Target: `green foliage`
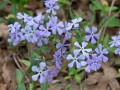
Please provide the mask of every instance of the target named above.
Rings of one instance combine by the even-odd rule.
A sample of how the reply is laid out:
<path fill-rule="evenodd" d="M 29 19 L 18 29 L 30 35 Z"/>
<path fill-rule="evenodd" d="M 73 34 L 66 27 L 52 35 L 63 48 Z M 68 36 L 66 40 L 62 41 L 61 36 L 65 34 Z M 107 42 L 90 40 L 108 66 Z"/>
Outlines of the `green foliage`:
<path fill-rule="evenodd" d="M 48 90 L 48 82 L 47 82 L 43 84 L 42 85 L 40 90 Z"/>
<path fill-rule="evenodd" d="M 19 83 L 18 86 L 17 90 L 26 90 L 26 88 L 24 84 L 25 83 Z"/>
<path fill-rule="evenodd" d="M 68 0 L 59 0 L 60 4 L 64 5 L 68 5 L 66 4 L 70 5 L 72 3 Z"/>
<path fill-rule="evenodd" d="M 81 81 L 85 75 L 85 72 L 81 70 L 83 69 L 79 68 L 81 69 L 69 68 L 68 76 L 64 76 L 66 77 L 63 79 L 67 80 L 71 79 L 75 79 L 76 83 L 80 84 Z"/>
<path fill-rule="evenodd" d="M 1 4 L 0 2 L 0 10 L 4 9 L 5 8 L 7 4 L 7 0 L 3 0 Z"/>
<path fill-rule="evenodd" d="M 21 60 L 19 61 L 25 65 L 25 66 L 30 67 L 31 62 L 27 60 Z"/>
<path fill-rule="evenodd" d="M 18 69 L 16 69 L 16 81 L 18 85 L 17 86 L 17 90 L 26 90 L 24 83 L 24 76 L 23 72 Z"/>
<path fill-rule="evenodd" d="M 113 27 L 120 27 L 120 20 L 116 19 L 115 17 L 109 16 L 108 19 L 108 23 L 107 21 L 106 26 Z"/>
<path fill-rule="evenodd" d="M 23 72 L 18 69 L 16 69 L 16 79 L 17 83 L 21 83 L 23 80 L 24 76 Z"/>
<path fill-rule="evenodd" d="M 117 73 L 116 78 L 120 78 L 120 69 L 118 69 L 118 75 Z"/>
<path fill-rule="evenodd" d="M 29 84 L 29 86 L 28 90 L 34 90 L 35 86 L 35 82 L 33 82 Z"/>

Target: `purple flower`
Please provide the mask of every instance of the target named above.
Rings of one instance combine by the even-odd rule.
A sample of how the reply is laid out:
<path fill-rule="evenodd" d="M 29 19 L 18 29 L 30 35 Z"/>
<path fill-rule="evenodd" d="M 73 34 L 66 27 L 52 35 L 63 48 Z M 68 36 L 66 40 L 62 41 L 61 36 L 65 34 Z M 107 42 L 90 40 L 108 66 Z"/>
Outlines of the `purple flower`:
<path fill-rule="evenodd" d="M 35 24 L 39 24 L 37 25 L 42 24 L 44 23 L 44 20 L 45 16 L 41 14 L 43 13 L 39 13 L 36 17 L 32 18 L 27 24 L 31 26 Z"/>
<path fill-rule="evenodd" d="M 82 55 L 79 55 L 78 57 L 79 52 L 73 51 L 74 57 L 70 54 L 65 58 L 68 60 L 72 60 L 68 65 L 68 67 L 71 67 L 69 68 L 73 67 L 74 63 L 76 64 L 76 68 L 81 68 L 82 67 L 81 62 L 84 63 L 84 61 L 79 62 L 80 60 L 84 60 L 86 58 Z"/>
<path fill-rule="evenodd" d="M 79 27 L 79 23 L 83 20 L 80 16 L 80 18 L 76 18 L 72 20 L 72 25 L 75 27 L 73 28 L 78 28 Z"/>
<path fill-rule="evenodd" d="M 90 73 L 92 71 L 96 71 L 100 69 L 101 65 L 97 63 L 100 62 L 96 54 L 92 54 L 92 58 L 88 58 L 87 61 L 87 67 L 85 69 L 86 72 Z"/>
<path fill-rule="evenodd" d="M 47 8 L 46 12 L 49 13 L 53 13 L 51 14 L 56 15 L 55 9 L 56 10 L 60 9 L 59 8 L 59 6 L 55 3 L 57 2 L 51 2 L 53 1 L 49 2 L 45 2 L 45 5 Z"/>
<path fill-rule="evenodd" d="M 61 63 L 62 65 L 61 58 L 61 53 L 62 55 L 61 51 L 56 51 L 54 55 L 53 55 L 56 63 L 56 67 L 59 69 L 61 69 Z"/>
<path fill-rule="evenodd" d="M 118 48 L 113 52 L 116 54 L 120 55 L 120 47 L 116 47 Z"/>
<path fill-rule="evenodd" d="M 43 2 L 48 3 L 56 3 L 60 0 L 46 0 Z"/>
<path fill-rule="evenodd" d="M 40 31 L 36 31 L 38 40 L 37 44 L 38 46 L 42 46 L 42 42 L 45 42 L 43 43 L 48 44 L 48 39 L 44 37 L 46 36 L 42 34 L 41 33 Z"/>
<path fill-rule="evenodd" d="M 29 42 L 36 43 L 38 40 L 36 33 L 37 30 L 36 30 L 38 26 L 39 25 L 35 24 L 34 23 L 33 28 L 31 26 L 27 25 L 26 24 L 25 28 L 21 29 L 21 32 L 25 34 L 24 35 L 27 41 Z"/>
<path fill-rule="evenodd" d="M 18 22 L 16 22 L 13 24 L 8 25 L 9 30 L 8 31 L 12 33 L 15 33 L 17 29 L 18 30 L 19 30 L 21 26 Z"/>
<path fill-rule="evenodd" d="M 57 31 L 60 36 L 63 32 L 63 28 L 64 26 L 63 22 L 59 21 L 61 22 L 57 23 L 58 19 L 55 15 L 54 17 L 49 17 L 50 20 L 49 23 L 51 27 L 50 29 L 51 29 L 53 34 L 56 34 Z"/>
<path fill-rule="evenodd" d="M 23 15 L 19 12 L 17 15 L 18 20 L 19 19 L 23 19 L 25 23 L 26 22 L 27 23 L 32 20 L 32 17 L 27 15 L 28 14 L 23 13 L 25 14 Z"/>
<path fill-rule="evenodd" d="M 112 41 L 110 43 L 109 41 L 110 47 L 112 47 L 120 45 L 120 36 L 115 36 L 111 37 Z"/>
<path fill-rule="evenodd" d="M 49 23 L 45 24 L 48 26 L 46 28 L 42 25 L 39 27 L 40 31 L 41 34 L 48 37 L 49 36 L 52 34 L 48 31 L 50 28 L 50 27 Z"/>
<path fill-rule="evenodd" d="M 58 43 L 56 44 L 56 48 L 61 51 L 62 53 L 65 51 L 66 51 L 66 46 L 70 46 L 70 44 L 65 44 L 66 40 L 65 38 L 64 38 L 62 43 Z M 63 51 L 63 52 L 62 52 Z"/>
<path fill-rule="evenodd" d="M 37 80 L 40 76 L 39 82 L 42 83 L 46 82 L 46 78 L 47 80 L 46 76 L 48 75 L 48 70 L 45 71 L 44 68 L 46 67 L 46 63 L 45 62 L 41 62 L 39 65 L 39 68 L 36 67 L 38 66 L 32 66 L 32 71 L 38 73 L 32 76 L 32 78 L 33 81 L 37 81 Z"/>
<path fill-rule="evenodd" d="M 108 54 L 108 52 L 106 48 L 102 49 L 102 45 L 100 44 L 98 45 L 98 48 L 95 49 L 96 53 L 99 55 L 98 57 L 100 61 L 104 61 L 104 62 L 107 62 L 108 61 L 108 58 L 105 55 L 107 55 Z M 104 54 L 106 54 L 104 55 Z"/>
<path fill-rule="evenodd" d="M 20 29 L 21 25 L 17 22 L 15 22 L 13 26 L 12 24 L 8 26 L 9 28 L 9 30 L 10 34 L 9 32 L 10 39 L 9 37 L 8 42 L 13 42 L 13 45 L 16 46 L 19 42 L 20 41 L 25 40 L 25 38 L 22 32 L 20 32 Z"/>
<path fill-rule="evenodd" d="M 72 34 L 69 32 L 72 28 L 73 24 L 69 22 L 65 22 L 64 28 L 65 38 L 66 40 L 67 38 L 67 40 L 71 38 Z"/>
<path fill-rule="evenodd" d="M 48 82 L 52 82 L 53 81 L 53 77 L 56 77 L 58 73 L 56 70 L 56 67 L 55 66 L 51 66 L 53 67 L 49 70 L 47 78 L 48 80 Z"/>
<path fill-rule="evenodd" d="M 96 44 L 96 39 L 99 39 L 100 35 L 99 34 L 95 34 L 95 33 L 97 30 L 97 28 L 93 26 L 92 28 L 92 32 L 89 27 L 86 27 L 85 30 L 87 34 L 85 37 L 86 42 L 87 41 L 91 40 L 92 45 L 93 44 Z"/>
<path fill-rule="evenodd" d="M 89 52 L 93 51 L 92 50 L 91 48 L 87 49 L 84 48 L 89 44 L 86 42 L 82 42 L 82 46 L 81 47 L 77 41 L 74 43 L 75 46 L 79 48 L 80 49 L 75 50 L 75 51 L 80 53 L 81 51 L 83 55 L 87 57 L 88 55 L 89 57 Z"/>
<path fill-rule="evenodd" d="M 11 33 L 9 34 L 10 38 L 9 37 L 8 42 L 13 42 L 13 45 L 16 46 L 20 41 L 25 40 L 25 38 L 23 34 L 24 33 L 18 32 L 16 31 L 15 33 Z"/>

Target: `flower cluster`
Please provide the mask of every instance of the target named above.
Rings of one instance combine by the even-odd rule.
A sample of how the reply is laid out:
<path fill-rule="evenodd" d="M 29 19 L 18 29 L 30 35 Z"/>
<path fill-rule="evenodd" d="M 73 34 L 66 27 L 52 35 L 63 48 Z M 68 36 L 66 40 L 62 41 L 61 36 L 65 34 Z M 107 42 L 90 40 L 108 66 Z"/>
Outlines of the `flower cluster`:
<path fill-rule="evenodd" d="M 98 40 L 100 36 L 98 32 L 97 34 L 97 28 L 93 26 L 92 29 L 92 30 L 88 27 L 85 28 L 85 32 L 86 34 L 83 41 L 80 44 L 77 40 L 74 44 L 74 45 L 76 48 L 77 49 L 73 50 L 73 56 L 72 54 L 68 54 L 66 58 L 66 56 L 67 48 L 71 46 L 71 44 L 69 44 L 65 41 L 67 41 L 73 37 L 71 30 L 78 30 L 79 26 L 79 23 L 83 20 L 80 16 L 80 18 L 76 18 L 70 21 L 71 22 L 64 21 L 66 22 L 60 21 L 59 21 L 57 16 L 56 15 L 56 10 L 60 9 L 59 8 L 58 3 L 57 5 L 58 0 L 46 0 L 44 1 L 46 8 L 47 16 L 40 13 L 35 17 L 30 16 L 24 13 L 25 14 L 19 13 L 17 15 L 17 19 L 21 20 L 20 21 L 20 23 L 18 22 L 13 23 L 15 24 L 11 24 L 7 27 L 9 27 L 9 37 L 8 42 L 12 42 L 15 47 L 19 42 L 23 41 L 27 41 L 29 43 L 33 43 L 39 45 L 37 46 L 41 46 L 44 44 L 48 44 L 49 42 L 49 38 L 55 36 L 55 38 L 59 36 L 58 35 L 60 36 L 60 40 L 58 40 L 55 46 L 56 48 L 56 50 L 53 56 L 56 66 L 52 66 L 52 68 L 50 69 L 46 69 L 48 68 L 45 62 L 40 62 L 38 67 L 34 65 L 33 67 L 32 65 L 32 71 L 36 73 L 36 74 L 32 76 L 32 80 L 35 81 L 37 81 L 39 77 L 39 82 L 42 83 L 47 82 L 45 81 L 51 82 L 53 79 L 53 77 L 57 76 L 57 72 L 56 69 L 61 69 L 62 64 L 62 60 L 63 60 L 67 59 L 69 62 L 68 67 L 72 68 L 73 67 L 79 68 L 84 67 L 86 72 L 97 71 L 101 66 L 100 62 L 107 62 L 108 60 L 109 59 L 105 56 L 109 53 L 108 52 L 106 48 L 103 48 L 102 44 L 97 44 L 97 40 Z M 119 43 L 114 39 L 118 37 L 116 37 L 112 38 L 116 41 L 111 42 L 112 44 L 112 46 L 116 46 L 119 47 L 119 53 L 120 51 L 120 43 Z M 95 48 L 95 50 L 89 47 L 89 44 L 96 45 L 98 45 L 98 48 Z M 40 60 L 36 60 L 37 63 Z"/>
<path fill-rule="evenodd" d="M 116 36 L 111 37 L 112 41 L 110 43 L 109 41 L 110 47 L 110 48 L 115 47 L 116 47 L 116 51 L 115 49 L 114 53 L 120 55 L 120 31 L 119 34 Z"/>
<path fill-rule="evenodd" d="M 102 45 L 100 44 L 98 44 L 98 48 L 96 48 L 93 52 L 91 48 L 86 48 L 88 49 L 84 48 L 87 47 L 88 43 L 86 42 L 82 42 L 82 46 L 77 42 L 75 42 L 74 45 L 80 49 L 77 49 L 73 51 L 74 57 L 70 54 L 67 54 L 69 55 L 65 58 L 68 60 L 72 60 L 68 65 L 68 67 L 71 67 L 69 68 L 73 67 L 74 63 L 75 63 L 76 68 L 78 68 L 85 67 L 85 71 L 87 72 L 96 71 L 99 69 L 100 69 L 101 65 L 100 64 L 100 62 L 104 61 L 102 62 L 107 62 L 108 60 L 108 59 L 105 55 L 109 54 L 108 53 L 107 49 L 106 48 L 102 49 Z"/>

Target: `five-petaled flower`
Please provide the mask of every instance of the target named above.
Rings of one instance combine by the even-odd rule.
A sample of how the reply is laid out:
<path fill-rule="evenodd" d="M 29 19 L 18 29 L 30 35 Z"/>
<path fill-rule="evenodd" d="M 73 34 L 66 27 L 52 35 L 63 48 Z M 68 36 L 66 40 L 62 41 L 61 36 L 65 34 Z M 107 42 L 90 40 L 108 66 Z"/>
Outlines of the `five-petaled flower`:
<path fill-rule="evenodd" d="M 100 44 L 98 45 L 98 48 L 95 49 L 96 53 L 99 55 L 98 57 L 100 61 L 104 61 L 104 62 L 107 62 L 108 61 L 108 58 L 105 55 L 107 55 L 108 54 L 108 52 L 106 48 L 102 49 L 102 44 Z M 106 54 L 104 55 L 104 54 Z"/>
<path fill-rule="evenodd" d="M 82 61 L 83 60 L 86 58 L 83 55 L 79 55 L 79 52 L 73 51 L 74 57 L 71 54 L 68 54 L 68 56 L 66 57 L 67 60 L 73 60 L 68 64 L 68 67 L 70 67 L 70 68 L 73 67 L 74 63 L 76 64 L 76 68 L 81 68 L 82 67 L 81 63 L 84 63 L 84 61 Z M 80 60 L 81 60 L 81 61 Z"/>
<path fill-rule="evenodd" d="M 96 71 L 100 69 L 101 65 L 101 64 L 98 63 L 100 62 L 96 54 L 92 54 L 90 58 L 89 56 L 87 59 L 86 65 L 87 65 L 85 69 L 86 72 L 90 73 L 92 71 Z"/>
<path fill-rule="evenodd" d="M 32 79 L 33 81 L 37 81 L 40 76 L 39 82 L 42 83 L 46 82 L 48 73 L 48 70 L 44 70 L 46 66 L 46 63 L 45 62 L 41 62 L 39 65 L 39 68 L 36 67 L 38 66 L 32 66 L 32 71 L 38 73 L 34 75 L 33 74 Z"/>
<path fill-rule="evenodd" d="M 85 49 L 85 47 L 89 44 L 86 42 L 82 42 L 82 46 L 80 45 L 79 44 L 77 41 L 74 43 L 75 46 L 79 48 L 80 49 L 76 49 L 75 52 L 80 52 L 78 53 L 82 52 L 83 55 L 87 57 L 88 55 L 89 57 L 89 53 L 93 50 L 91 48 Z"/>
<path fill-rule="evenodd" d="M 99 39 L 100 35 L 99 34 L 95 34 L 95 33 L 97 30 L 97 28 L 93 26 L 92 28 L 92 32 L 89 27 L 86 27 L 85 30 L 87 34 L 85 37 L 86 42 L 87 41 L 91 40 L 92 45 L 93 44 L 96 44 L 96 39 Z"/>

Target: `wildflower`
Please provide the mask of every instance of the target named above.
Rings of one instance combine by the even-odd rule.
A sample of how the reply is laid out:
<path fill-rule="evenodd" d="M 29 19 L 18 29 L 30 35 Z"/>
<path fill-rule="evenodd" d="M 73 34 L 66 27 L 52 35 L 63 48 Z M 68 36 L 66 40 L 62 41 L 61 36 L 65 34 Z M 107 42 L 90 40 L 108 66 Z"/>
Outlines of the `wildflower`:
<path fill-rule="evenodd" d="M 48 74 L 48 70 L 44 70 L 46 66 L 46 63 L 45 62 L 41 62 L 39 65 L 39 68 L 36 67 L 38 66 L 32 66 L 32 71 L 38 73 L 34 75 L 33 74 L 32 79 L 33 81 L 37 81 L 40 76 L 39 82 L 42 83 L 46 82 L 46 77 Z"/>
<path fill-rule="evenodd" d="M 46 36 L 40 33 L 40 31 L 37 31 L 37 37 L 38 41 L 37 44 L 38 46 L 42 46 L 42 42 L 45 42 L 43 43 L 48 44 L 48 39 L 44 37 Z"/>
<path fill-rule="evenodd" d="M 79 27 L 79 23 L 83 20 L 80 16 L 80 18 L 76 18 L 72 20 L 72 25 L 75 27 L 73 28 L 78 28 Z"/>
<path fill-rule="evenodd" d="M 110 47 L 112 47 L 120 45 L 120 37 L 118 36 L 115 36 L 111 37 L 112 41 L 110 43 L 109 41 Z"/>
<path fill-rule="evenodd" d="M 35 24 L 36 24 L 40 25 L 44 23 L 44 20 L 45 16 L 41 14 L 43 13 L 39 13 L 36 17 L 32 18 L 29 22 L 26 23 L 30 26 L 31 26 Z"/>
<path fill-rule="evenodd" d="M 38 40 L 36 33 L 38 31 L 36 30 L 38 26 L 39 25 L 35 24 L 34 23 L 33 28 L 28 25 L 25 26 L 25 28 L 21 29 L 21 32 L 25 34 L 24 35 L 27 41 L 29 42 L 36 43 Z"/>
<path fill-rule="evenodd" d="M 97 54 L 100 55 L 98 57 L 100 61 L 104 61 L 104 62 L 107 62 L 108 61 L 108 58 L 105 56 L 106 54 L 108 54 L 108 52 L 106 48 L 102 49 L 102 45 L 101 44 L 98 45 L 98 48 L 95 49 L 95 50 Z M 105 55 L 104 55 L 105 54 Z"/>
<path fill-rule="evenodd" d="M 100 34 L 99 36 L 99 34 L 95 34 L 95 33 L 97 30 L 97 28 L 96 27 L 92 27 L 92 32 L 89 27 L 86 27 L 85 30 L 87 34 L 85 37 L 85 40 L 88 41 L 91 39 L 91 43 L 94 44 L 96 44 L 96 40 L 94 39 L 99 39 Z"/>
<path fill-rule="evenodd" d="M 62 55 L 61 51 L 56 51 L 54 55 L 53 55 L 56 63 L 56 67 L 59 69 L 61 69 L 61 63 L 62 65 L 61 58 L 61 53 Z"/>
<path fill-rule="evenodd" d="M 50 28 L 49 22 L 48 24 L 47 22 L 47 27 L 46 28 L 42 25 L 39 27 L 40 31 L 40 33 L 44 35 L 44 36 L 48 36 L 47 37 L 51 35 L 52 34 L 48 31 Z"/>
<path fill-rule="evenodd" d="M 89 73 L 89 72 L 93 71 L 96 71 L 100 69 L 101 65 L 98 63 L 100 62 L 96 54 L 92 54 L 92 57 L 87 59 L 87 68 L 86 66 L 85 71 Z"/>
<path fill-rule="evenodd" d="M 56 34 L 57 31 L 60 36 L 63 32 L 63 28 L 64 26 L 63 22 L 59 21 L 61 22 L 57 23 L 58 19 L 55 15 L 54 17 L 49 18 L 51 17 L 48 18 L 50 19 L 49 23 L 51 27 L 50 29 L 51 29 L 53 34 Z"/>
<path fill-rule="evenodd" d="M 58 43 L 56 44 L 56 48 L 60 50 L 61 51 L 66 51 L 66 48 L 64 47 L 69 46 L 71 45 L 69 44 L 65 44 L 66 40 L 65 38 L 64 38 L 62 43 Z"/>
<path fill-rule="evenodd" d="M 75 51 L 80 53 L 81 51 L 84 56 L 89 56 L 89 52 L 93 51 L 92 50 L 91 48 L 85 49 L 85 47 L 89 44 L 86 42 L 82 42 L 82 46 L 81 47 L 77 41 L 74 43 L 75 46 L 79 48 L 80 49 L 75 50 Z"/>
<path fill-rule="evenodd" d="M 56 68 L 57 67 L 53 66 L 52 67 L 48 72 L 48 77 L 47 75 L 48 82 L 52 82 L 53 81 L 53 77 L 56 77 L 58 73 L 57 74 Z"/>
<path fill-rule="evenodd" d="M 67 38 L 67 40 L 71 38 L 72 34 L 69 32 L 72 28 L 73 24 L 69 22 L 65 22 L 64 28 L 65 38 L 66 40 Z"/>
<path fill-rule="evenodd" d="M 23 33 L 16 31 L 15 33 L 11 33 L 9 34 L 10 38 L 9 37 L 8 42 L 13 42 L 13 45 L 16 46 L 20 41 L 25 40 L 25 38 L 23 34 Z"/>
<path fill-rule="evenodd" d="M 56 10 L 60 9 L 59 8 L 59 7 L 56 3 L 51 1 L 52 2 L 45 2 L 45 5 L 47 8 L 46 12 L 49 13 L 53 13 L 51 14 L 56 15 L 55 9 Z"/>
<path fill-rule="evenodd" d="M 27 15 L 27 14 L 24 13 L 23 16 L 20 12 L 18 13 L 17 14 L 17 18 L 21 20 L 22 18 L 26 24 L 27 23 L 32 20 L 32 17 Z"/>
<path fill-rule="evenodd" d="M 8 31 L 12 33 L 15 33 L 17 29 L 18 30 L 19 30 L 21 26 L 18 22 L 16 22 L 13 24 L 8 25 L 9 30 Z"/>
<path fill-rule="evenodd" d="M 83 60 L 86 58 L 82 55 L 78 56 L 79 52 L 73 51 L 74 57 L 70 54 L 65 58 L 68 60 L 73 60 L 68 64 L 68 68 L 69 66 L 70 68 L 73 67 L 74 63 L 76 64 L 76 68 L 81 68 L 82 66 L 80 62 L 78 61 Z M 83 63 L 85 61 L 80 61 Z"/>
<path fill-rule="evenodd" d="M 115 51 L 113 52 L 116 54 L 120 55 L 120 47 L 117 47 Z"/>
<path fill-rule="evenodd" d="M 10 34 L 9 32 L 10 39 L 9 37 L 8 42 L 13 42 L 13 45 L 16 46 L 19 42 L 20 41 L 25 40 L 25 38 L 22 32 L 20 32 L 20 29 L 21 25 L 17 22 L 15 22 L 13 26 L 13 24 L 11 24 L 7 27 L 9 27 L 9 30 Z"/>

